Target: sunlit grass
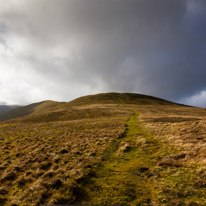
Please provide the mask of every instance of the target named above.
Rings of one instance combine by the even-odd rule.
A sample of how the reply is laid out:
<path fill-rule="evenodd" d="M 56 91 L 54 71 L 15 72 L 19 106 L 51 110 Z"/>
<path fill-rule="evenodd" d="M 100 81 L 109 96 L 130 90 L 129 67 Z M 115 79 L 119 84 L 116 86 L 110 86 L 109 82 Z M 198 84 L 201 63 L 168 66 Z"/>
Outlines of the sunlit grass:
<path fill-rule="evenodd" d="M 206 168 L 205 164 L 206 152 L 205 148 L 206 136 L 206 122 L 205 117 L 206 113 L 204 109 L 180 106 L 158 99 L 130 94 L 120 94 L 110 93 L 108 96 L 104 94 L 77 100 L 71 103 L 60 103 L 49 101 L 27 108 L 26 113 L 32 108 L 32 112 L 24 117 L 0 123 L 0 205 L 15 205 L 66 204 L 82 203 L 86 204 L 127 205 L 206 205 Z"/>

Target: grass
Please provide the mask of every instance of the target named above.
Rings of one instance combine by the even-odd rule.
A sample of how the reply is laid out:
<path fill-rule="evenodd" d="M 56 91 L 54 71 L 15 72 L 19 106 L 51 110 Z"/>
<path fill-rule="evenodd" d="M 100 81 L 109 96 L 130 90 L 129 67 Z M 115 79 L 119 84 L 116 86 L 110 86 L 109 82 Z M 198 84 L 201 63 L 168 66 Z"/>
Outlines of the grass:
<path fill-rule="evenodd" d="M 171 155 L 181 152 L 175 147 L 157 140 L 142 127 L 138 118 L 138 114 L 135 110 L 131 118 L 127 121 L 125 133 L 121 138 L 114 141 L 104 154 L 104 160 L 95 168 L 93 176 L 82 183 L 82 190 L 83 192 L 80 199 L 74 203 L 79 204 L 116 205 L 205 205 L 205 197 L 206 187 L 197 187 L 196 183 L 198 178 L 200 182 L 204 183 L 206 175 L 201 181 L 198 177 L 196 169 L 197 167 L 190 165 L 182 165 L 181 162 L 176 160 L 185 157 L 182 155 L 171 157 Z"/>
<path fill-rule="evenodd" d="M 159 151 L 161 147 L 160 143 L 154 140 L 151 136 L 147 134 L 141 126 L 139 121 L 137 112 L 135 112 L 126 124 L 126 130 L 124 134 L 121 138 L 114 141 L 104 154 L 104 160 L 95 170 L 94 177 L 85 182 L 83 188 L 85 193 L 84 195 L 85 199 L 78 202 L 82 204 L 94 204 L 92 203 L 103 205 L 150 205 L 154 198 L 156 192 L 149 177 L 152 173 L 153 168 L 155 165 L 157 160 L 160 156 Z"/>
<path fill-rule="evenodd" d="M 38 205 L 46 203 L 53 204 L 64 204 L 75 200 L 79 186 L 77 183 L 82 179 L 88 176 L 92 167 L 100 160 L 103 153 L 109 143 L 114 139 L 119 137 L 124 131 L 124 124 L 130 113 L 113 107 L 103 108 L 101 106 L 91 109 L 86 108 L 74 109 L 70 113 L 71 109 L 65 110 L 58 118 L 54 118 L 51 112 L 44 115 L 36 115 L 25 117 L 21 119 L 4 122 L 0 125 L 0 151 L 0 198 L 2 198 L 1 205 L 8 205 L 12 204 L 23 205 Z"/>
<path fill-rule="evenodd" d="M 99 104 L 126 104 L 145 105 L 172 105 L 176 104 L 162 99 L 151 96 L 139 94 L 131 93 L 118 93 L 112 92 L 110 93 L 103 93 L 94 95 L 90 95 L 78 98 L 68 103 L 69 105 L 78 106 L 82 105 Z"/>
<path fill-rule="evenodd" d="M 206 205 L 206 135 L 205 131 L 206 127 L 206 110 L 200 108 L 186 107 L 146 96 L 131 94 L 121 94 L 111 93 L 107 95 L 104 94 L 82 98 L 71 103 L 59 103 L 48 101 L 32 107 L 32 111 L 29 115 L 0 123 L 0 205 L 10 206 L 39 205 L 43 204 L 58 205 L 64 204 L 145 205 Z"/>

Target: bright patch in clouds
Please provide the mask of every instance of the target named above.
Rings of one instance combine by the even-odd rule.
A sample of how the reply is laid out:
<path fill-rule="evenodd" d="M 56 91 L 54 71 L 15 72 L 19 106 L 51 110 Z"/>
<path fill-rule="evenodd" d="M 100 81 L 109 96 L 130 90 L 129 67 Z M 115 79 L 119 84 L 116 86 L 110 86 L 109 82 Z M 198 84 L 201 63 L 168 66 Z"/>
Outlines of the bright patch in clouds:
<path fill-rule="evenodd" d="M 206 32 L 206 2 L 201 0 L 158 0 L 154 1 L 148 0 L 106 0 L 102 1 L 92 0 L 14 0 L 1 1 L 0 12 L 0 102 L 6 102 L 10 104 L 25 104 L 50 99 L 62 101 L 68 101 L 79 96 L 101 92 L 107 92 L 111 91 L 144 93 L 176 101 L 186 101 L 192 104 L 206 106 L 203 100 L 205 86 L 206 44 L 205 38 Z M 196 95 L 199 91 L 200 95 Z"/>
<path fill-rule="evenodd" d="M 190 97 L 186 98 L 183 99 L 182 102 L 183 103 L 187 105 L 190 105 L 202 107 L 206 107 L 206 91 L 203 91 Z"/>

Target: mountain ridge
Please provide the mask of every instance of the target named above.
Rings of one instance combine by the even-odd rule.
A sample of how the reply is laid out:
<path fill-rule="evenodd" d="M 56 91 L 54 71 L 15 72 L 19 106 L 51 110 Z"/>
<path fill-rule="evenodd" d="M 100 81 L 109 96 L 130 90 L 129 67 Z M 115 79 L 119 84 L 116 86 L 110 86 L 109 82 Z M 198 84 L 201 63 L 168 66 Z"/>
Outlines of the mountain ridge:
<path fill-rule="evenodd" d="M 0 105 L 0 115 L 8 112 L 21 106 L 17 105 Z"/>
<path fill-rule="evenodd" d="M 62 110 L 69 107 L 78 106 L 97 104 L 124 104 L 145 105 L 175 105 L 178 103 L 174 103 L 170 101 L 155 97 L 147 95 L 132 93 L 123 93 L 112 92 L 108 93 L 99 93 L 99 94 L 83 96 L 75 99 L 69 102 L 58 102 L 50 100 L 41 101 L 41 102 L 34 103 L 24 106 L 19 107 L 4 113 L 4 114 L 0 115 L 0 121 L 4 121 L 13 119 L 27 116 L 31 114 L 34 114 L 42 112 L 47 112 L 58 109 L 62 109 Z"/>

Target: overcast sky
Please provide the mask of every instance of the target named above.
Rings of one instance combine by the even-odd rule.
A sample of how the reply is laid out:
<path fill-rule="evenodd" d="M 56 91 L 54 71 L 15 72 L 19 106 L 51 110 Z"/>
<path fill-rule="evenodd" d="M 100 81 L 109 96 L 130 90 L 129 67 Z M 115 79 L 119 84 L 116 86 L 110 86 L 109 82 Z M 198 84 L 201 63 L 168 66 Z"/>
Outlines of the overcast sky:
<path fill-rule="evenodd" d="M 11 104 L 27 104 L 48 99 L 60 101 L 68 101 L 80 96 L 103 92 L 131 92 L 147 94 L 183 103 L 206 107 L 206 0 L 5 0 L 0 0 L 0 102 Z"/>

